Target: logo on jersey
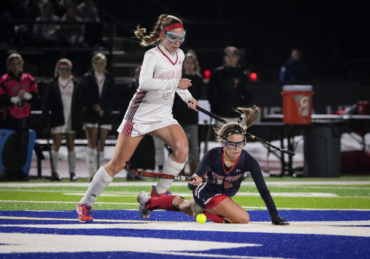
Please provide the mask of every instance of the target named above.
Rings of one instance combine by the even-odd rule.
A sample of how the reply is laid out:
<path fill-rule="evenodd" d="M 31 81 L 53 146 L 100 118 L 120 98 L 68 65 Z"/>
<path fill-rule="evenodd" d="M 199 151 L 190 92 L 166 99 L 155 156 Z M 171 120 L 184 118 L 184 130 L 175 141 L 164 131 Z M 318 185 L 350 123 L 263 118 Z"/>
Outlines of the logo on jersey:
<path fill-rule="evenodd" d="M 248 171 L 244 172 L 243 178 L 244 177 L 247 178 L 245 177 L 250 177 L 251 175 L 252 174 Z"/>
<path fill-rule="evenodd" d="M 179 64 L 181 64 L 181 61 L 179 61 Z"/>
<path fill-rule="evenodd" d="M 170 99 L 172 95 L 173 91 L 172 90 L 168 90 L 163 93 L 163 98 L 166 100 Z"/>
<path fill-rule="evenodd" d="M 158 78 L 161 79 L 178 79 L 180 80 L 182 76 L 182 73 L 181 69 L 179 70 L 170 70 L 159 73 L 159 74 Z"/>

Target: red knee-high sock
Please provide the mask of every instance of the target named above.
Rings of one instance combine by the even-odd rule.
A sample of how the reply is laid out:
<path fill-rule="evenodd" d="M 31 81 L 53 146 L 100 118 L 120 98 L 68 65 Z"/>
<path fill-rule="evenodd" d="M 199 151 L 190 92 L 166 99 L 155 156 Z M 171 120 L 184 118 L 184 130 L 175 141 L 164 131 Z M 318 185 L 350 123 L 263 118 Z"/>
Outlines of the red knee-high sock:
<path fill-rule="evenodd" d="M 207 219 L 212 221 L 216 223 L 223 223 L 224 217 L 222 216 L 220 216 L 216 214 L 208 212 L 205 212 L 202 214 L 206 215 Z"/>
<path fill-rule="evenodd" d="M 163 209 L 169 211 L 179 211 L 175 209 L 173 205 L 173 201 L 176 196 L 167 196 L 165 197 L 153 197 L 149 199 L 146 205 L 146 207 L 148 210 L 152 210 Z"/>

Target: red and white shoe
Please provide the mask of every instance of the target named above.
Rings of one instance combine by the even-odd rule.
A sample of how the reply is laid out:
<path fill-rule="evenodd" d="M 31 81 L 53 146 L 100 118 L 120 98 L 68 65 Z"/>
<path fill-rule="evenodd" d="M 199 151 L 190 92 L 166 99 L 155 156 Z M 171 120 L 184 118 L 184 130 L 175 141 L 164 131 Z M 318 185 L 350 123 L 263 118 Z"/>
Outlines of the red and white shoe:
<path fill-rule="evenodd" d="M 82 205 L 78 204 L 76 208 L 78 215 L 79 222 L 85 223 L 89 223 L 93 222 L 92 213 L 92 206 L 90 205 Z"/>
<path fill-rule="evenodd" d="M 152 186 L 153 188 L 151 192 L 151 197 L 161 197 L 172 196 L 172 193 L 171 192 L 167 190 L 165 193 L 159 194 L 156 193 L 156 187 L 154 186 Z"/>

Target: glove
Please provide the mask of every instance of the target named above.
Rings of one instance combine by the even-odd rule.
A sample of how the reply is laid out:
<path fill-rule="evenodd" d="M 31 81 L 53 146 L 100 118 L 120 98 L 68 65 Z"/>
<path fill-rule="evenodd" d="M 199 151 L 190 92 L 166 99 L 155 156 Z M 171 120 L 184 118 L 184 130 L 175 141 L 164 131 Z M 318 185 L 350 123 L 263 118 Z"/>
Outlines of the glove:
<path fill-rule="evenodd" d="M 289 224 L 285 219 L 280 216 L 278 216 L 272 219 L 272 224 L 275 225 L 289 225 Z"/>

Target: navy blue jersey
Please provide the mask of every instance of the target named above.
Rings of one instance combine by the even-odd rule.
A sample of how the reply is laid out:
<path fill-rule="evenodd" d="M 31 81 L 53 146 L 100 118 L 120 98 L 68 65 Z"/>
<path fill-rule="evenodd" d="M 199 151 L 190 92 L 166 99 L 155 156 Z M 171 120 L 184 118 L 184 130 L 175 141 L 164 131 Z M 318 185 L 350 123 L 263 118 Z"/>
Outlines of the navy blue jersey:
<path fill-rule="evenodd" d="M 264 180 L 259 164 L 247 151 L 243 150 L 242 151 L 238 159 L 231 168 L 226 168 L 224 164 L 223 153 L 223 147 L 219 147 L 209 150 L 203 157 L 198 168 L 195 173 L 196 174 L 201 177 L 205 177 L 209 179 L 218 179 L 223 181 L 222 185 L 209 184 L 203 183 L 197 187 L 193 194 L 196 201 L 200 199 L 204 202 L 214 196 L 219 194 L 223 194 L 232 197 L 238 192 L 241 183 L 249 172 L 252 177 L 258 190 L 268 209 L 271 218 L 278 216 L 276 207 Z M 202 204 L 198 204 L 203 207 Z"/>

